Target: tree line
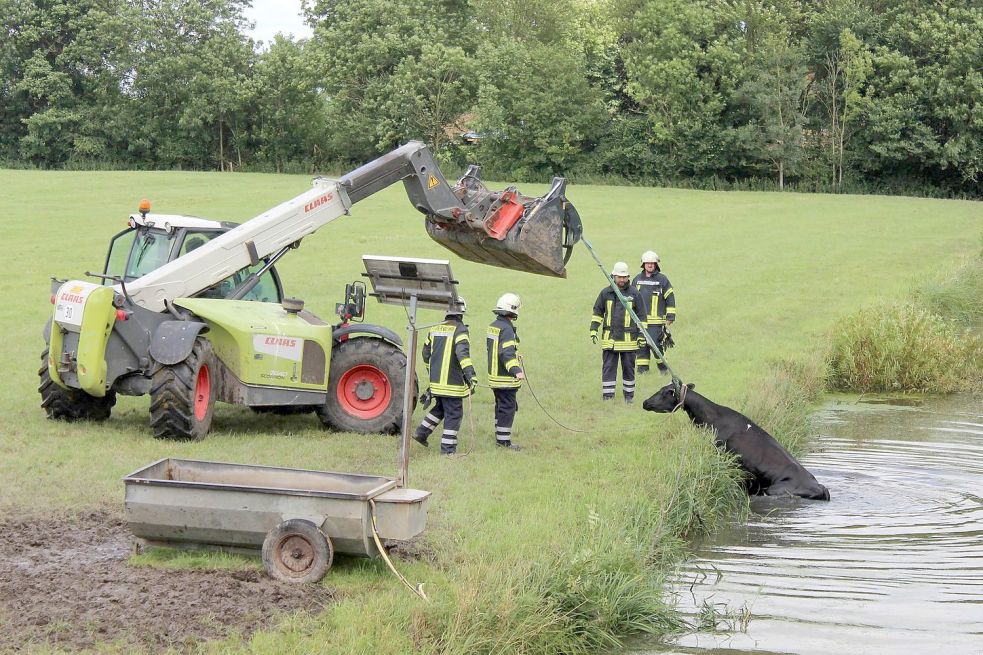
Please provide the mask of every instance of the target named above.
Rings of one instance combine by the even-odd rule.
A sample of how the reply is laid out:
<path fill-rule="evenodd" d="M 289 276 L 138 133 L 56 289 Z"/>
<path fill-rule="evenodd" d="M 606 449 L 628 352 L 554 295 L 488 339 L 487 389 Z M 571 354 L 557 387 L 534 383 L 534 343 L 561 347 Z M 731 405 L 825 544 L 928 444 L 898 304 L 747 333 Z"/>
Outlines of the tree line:
<path fill-rule="evenodd" d="M 983 6 L 975 0 L 307 0 L 303 9 L 314 31 L 310 39 L 277 38 L 264 46 L 251 41 L 243 14 L 249 0 L 0 0 L 0 161 L 8 166 L 169 168 L 295 171 L 346 169 L 414 138 L 428 142 L 443 164 L 481 163 L 491 172 L 521 181 L 561 174 L 584 180 L 613 180 L 698 186 L 904 192 L 978 196 L 983 166 Z"/>

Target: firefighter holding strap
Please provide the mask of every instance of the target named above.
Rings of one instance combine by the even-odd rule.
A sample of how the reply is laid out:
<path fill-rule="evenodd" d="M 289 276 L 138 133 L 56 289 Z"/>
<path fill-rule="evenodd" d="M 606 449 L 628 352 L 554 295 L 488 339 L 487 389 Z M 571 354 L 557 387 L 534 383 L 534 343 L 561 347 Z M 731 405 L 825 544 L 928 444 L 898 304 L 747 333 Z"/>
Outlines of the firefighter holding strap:
<path fill-rule="evenodd" d="M 513 293 L 506 293 L 499 298 L 493 311 L 498 316 L 488 328 L 486 341 L 488 361 L 489 386 L 493 389 L 495 400 L 495 429 L 497 446 L 520 451 L 520 446 L 512 443 L 512 426 L 518 409 L 517 394 L 524 378 L 524 372 L 519 362 L 518 348 L 519 340 L 513 323 L 518 317 L 518 313 L 521 303 L 519 296 Z"/>
<path fill-rule="evenodd" d="M 435 403 L 416 430 L 413 438 L 424 446 L 428 446 L 427 439 L 442 419 L 444 424 L 441 440 L 441 455 L 450 455 L 456 452 L 459 431 L 463 417 L 463 399 L 473 393 L 477 385 L 476 373 L 471 360 L 468 328 L 463 322 L 466 305 L 464 299 L 459 297 L 446 313 L 444 322 L 431 328 L 422 351 L 423 359 L 429 370 L 429 391 Z"/>
<path fill-rule="evenodd" d="M 647 318 L 647 332 L 662 351 L 673 345 L 668 331 L 668 327 L 674 322 L 676 314 L 674 291 L 666 275 L 661 272 L 659 255 L 653 251 L 645 251 L 641 257 L 641 266 L 643 270 L 633 279 L 632 284 L 640 293 L 643 300 Z M 639 347 L 637 363 L 640 375 L 649 371 L 652 352 L 647 343 Z M 657 361 L 659 371 L 665 373 L 667 369 L 663 361 Z"/>
<path fill-rule="evenodd" d="M 616 392 L 618 364 L 620 360 L 622 372 L 622 388 L 626 404 L 632 404 L 635 387 L 635 364 L 636 354 L 644 338 L 610 285 L 600 291 L 594 306 L 590 329 L 590 335 L 593 342 L 598 343 L 598 330 L 601 329 L 600 343 L 602 350 L 602 400 L 611 400 Z M 616 285 L 644 326 L 647 316 L 643 299 L 637 290 L 630 285 L 630 273 L 625 262 L 616 262 L 611 273 Z"/>

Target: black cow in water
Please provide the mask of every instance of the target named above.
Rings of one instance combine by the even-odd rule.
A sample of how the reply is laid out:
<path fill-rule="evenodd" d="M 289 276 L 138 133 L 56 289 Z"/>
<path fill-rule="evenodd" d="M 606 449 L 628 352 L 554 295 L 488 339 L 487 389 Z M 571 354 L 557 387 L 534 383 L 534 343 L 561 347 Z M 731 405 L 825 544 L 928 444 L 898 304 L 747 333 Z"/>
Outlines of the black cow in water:
<path fill-rule="evenodd" d="M 681 407 L 689 416 L 695 425 L 711 427 L 717 434 L 716 445 L 738 456 L 742 467 L 750 476 L 747 483 L 749 493 L 755 495 L 793 495 L 816 500 L 830 500 L 829 491 L 808 471 L 773 437 L 745 416 L 730 408 L 713 403 L 693 390 L 694 384 L 687 384 L 678 394 L 674 385 L 669 384 L 643 402 L 643 409 L 660 413 L 670 413 Z"/>

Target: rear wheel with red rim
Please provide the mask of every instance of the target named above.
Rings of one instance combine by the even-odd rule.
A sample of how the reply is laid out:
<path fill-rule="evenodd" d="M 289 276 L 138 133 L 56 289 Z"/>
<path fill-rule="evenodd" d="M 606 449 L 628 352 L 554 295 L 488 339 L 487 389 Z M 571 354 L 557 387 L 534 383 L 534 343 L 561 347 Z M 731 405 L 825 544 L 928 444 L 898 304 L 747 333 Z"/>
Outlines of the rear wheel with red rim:
<path fill-rule="evenodd" d="M 356 336 L 334 346 L 332 350 L 326 403 L 316 411 L 324 424 L 336 430 L 363 433 L 397 433 L 401 427 L 403 394 L 405 378 L 406 356 L 396 345 L 378 338 Z M 412 400 L 415 406 L 415 386 Z"/>

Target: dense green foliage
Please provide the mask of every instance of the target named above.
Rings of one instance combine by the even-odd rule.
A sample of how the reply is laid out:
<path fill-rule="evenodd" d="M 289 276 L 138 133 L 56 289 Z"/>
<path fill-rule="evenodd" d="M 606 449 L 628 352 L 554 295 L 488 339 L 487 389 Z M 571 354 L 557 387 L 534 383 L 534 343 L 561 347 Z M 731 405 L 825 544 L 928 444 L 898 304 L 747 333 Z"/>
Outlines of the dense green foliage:
<path fill-rule="evenodd" d="M 512 179 L 546 179 L 556 173 L 587 180 L 612 178 L 693 186 L 882 191 L 978 195 L 983 170 L 983 7 L 973 1 L 767 0 L 306 0 L 306 14 L 315 31 L 310 39 L 257 44 L 249 38 L 242 10 L 249 0 L 0 0 L 0 161 L 12 166 L 307 170 L 358 164 L 412 138 L 426 140 L 446 163 L 477 162 Z M 482 135 L 477 145 L 465 145 L 460 137 L 468 129 Z"/>

